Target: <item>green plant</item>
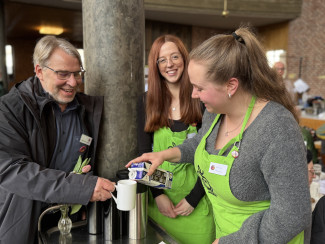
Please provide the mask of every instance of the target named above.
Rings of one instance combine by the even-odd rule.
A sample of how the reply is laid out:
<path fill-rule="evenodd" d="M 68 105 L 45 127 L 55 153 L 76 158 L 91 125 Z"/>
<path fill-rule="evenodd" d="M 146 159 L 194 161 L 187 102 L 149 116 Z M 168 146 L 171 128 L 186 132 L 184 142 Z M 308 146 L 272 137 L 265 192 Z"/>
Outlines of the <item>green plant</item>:
<path fill-rule="evenodd" d="M 80 155 L 76 164 L 72 172 L 76 174 L 81 174 L 83 173 L 82 170 L 83 167 L 89 164 L 91 158 L 86 158 L 83 162 L 81 155 Z M 71 215 L 78 212 L 82 206 L 81 204 L 73 204 L 75 205 L 71 205 L 71 209 L 70 213 Z"/>

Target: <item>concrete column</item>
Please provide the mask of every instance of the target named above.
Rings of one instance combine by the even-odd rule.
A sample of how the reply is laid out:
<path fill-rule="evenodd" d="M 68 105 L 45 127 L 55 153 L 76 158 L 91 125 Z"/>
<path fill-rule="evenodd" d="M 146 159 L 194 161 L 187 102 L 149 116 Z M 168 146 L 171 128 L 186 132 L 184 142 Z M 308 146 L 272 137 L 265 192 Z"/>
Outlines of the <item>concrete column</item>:
<path fill-rule="evenodd" d="M 100 176 L 108 178 L 114 177 L 117 170 L 124 169 L 124 165 L 137 155 L 136 116 L 136 103 L 137 97 L 141 94 L 144 89 L 144 44 L 145 22 L 143 0 L 129 0 L 125 1 L 107 0 L 82 0 L 83 26 L 83 32 L 86 76 L 85 77 L 85 93 L 91 95 L 97 95 L 104 96 L 104 113 L 102 121 L 101 135 L 99 143 L 95 172 Z"/>

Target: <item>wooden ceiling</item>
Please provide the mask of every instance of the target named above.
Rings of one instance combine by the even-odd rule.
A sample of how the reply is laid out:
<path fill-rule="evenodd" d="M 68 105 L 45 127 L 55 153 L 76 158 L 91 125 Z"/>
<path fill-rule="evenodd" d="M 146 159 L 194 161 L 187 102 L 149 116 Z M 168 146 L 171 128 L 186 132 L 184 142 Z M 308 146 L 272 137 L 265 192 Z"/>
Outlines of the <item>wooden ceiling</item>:
<path fill-rule="evenodd" d="M 58 26 L 63 27 L 64 31 L 63 36 L 68 39 L 72 42 L 82 42 L 83 37 L 82 30 L 82 14 L 81 10 L 64 9 L 60 8 L 50 7 L 35 5 L 20 3 L 13 2 L 9 2 L 5 4 L 5 30 L 7 39 L 17 39 L 21 38 L 26 39 L 32 39 L 39 38 L 42 36 L 39 32 L 40 25 L 45 25 Z"/>
<path fill-rule="evenodd" d="M 223 0 L 205 0 L 203 4 L 201 0 L 144 0 L 145 16 L 146 20 L 150 20 L 180 24 L 230 30 L 236 28 L 242 23 L 249 23 L 253 26 L 258 27 L 266 26 L 272 24 L 284 22 L 299 16 L 301 7 L 301 0 L 242 0 L 228 1 L 228 6 L 230 10 L 230 15 L 226 18 L 222 17 L 221 13 L 223 8 Z M 38 31 L 41 25 L 52 25 L 64 27 L 64 32 L 61 36 L 68 39 L 74 43 L 82 43 L 83 38 L 82 21 L 82 0 L 0 0 L 4 2 L 5 22 L 6 39 L 37 39 L 41 37 Z"/>

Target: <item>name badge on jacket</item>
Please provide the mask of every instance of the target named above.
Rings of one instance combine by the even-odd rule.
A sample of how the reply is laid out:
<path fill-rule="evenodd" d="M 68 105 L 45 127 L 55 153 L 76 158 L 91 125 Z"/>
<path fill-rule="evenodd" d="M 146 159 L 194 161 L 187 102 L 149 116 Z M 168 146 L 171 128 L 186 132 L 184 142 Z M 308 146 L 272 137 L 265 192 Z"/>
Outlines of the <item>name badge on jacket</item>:
<path fill-rule="evenodd" d="M 80 139 L 80 143 L 86 144 L 86 145 L 90 146 L 91 142 L 92 142 L 92 138 L 84 134 L 83 133 Z"/>

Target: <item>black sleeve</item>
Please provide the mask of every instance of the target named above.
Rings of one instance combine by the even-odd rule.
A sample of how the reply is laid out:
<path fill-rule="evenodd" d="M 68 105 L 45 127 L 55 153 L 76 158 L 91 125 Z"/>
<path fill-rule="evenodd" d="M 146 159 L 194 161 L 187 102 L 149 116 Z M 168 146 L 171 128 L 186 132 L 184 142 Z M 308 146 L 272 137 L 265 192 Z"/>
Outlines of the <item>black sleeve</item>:
<path fill-rule="evenodd" d="M 138 154 L 139 156 L 147 152 L 152 152 L 153 137 L 153 133 L 148 133 L 144 131 L 145 123 L 145 111 L 146 93 L 144 93 L 144 94 L 140 96 L 137 102 L 137 134 L 138 150 Z M 150 186 L 150 190 L 154 198 L 164 193 L 163 189 L 158 189 Z"/>
<path fill-rule="evenodd" d="M 164 190 L 163 189 L 159 189 L 154 187 L 150 187 L 150 190 L 152 194 L 153 198 L 155 198 L 163 194 L 164 194 Z"/>
<path fill-rule="evenodd" d="M 146 95 L 144 94 L 139 97 L 139 98 L 137 102 L 137 134 L 138 150 L 138 154 L 139 156 L 147 152 L 152 152 L 153 137 L 153 133 L 149 133 L 144 131 L 145 123 L 145 116 L 146 118 L 145 111 L 145 105 Z"/>
<path fill-rule="evenodd" d="M 323 196 L 317 203 L 314 210 L 312 214 L 312 223 L 311 240 L 310 244 L 319 244 L 324 243 L 325 237 L 325 196 Z"/>
<path fill-rule="evenodd" d="M 205 191 L 202 184 L 200 177 L 198 177 L 195 185 L 191 192 L 185 197 L 186 201 L 194 208 L 198 205 L 199 202 L 205 194 Z"/>

